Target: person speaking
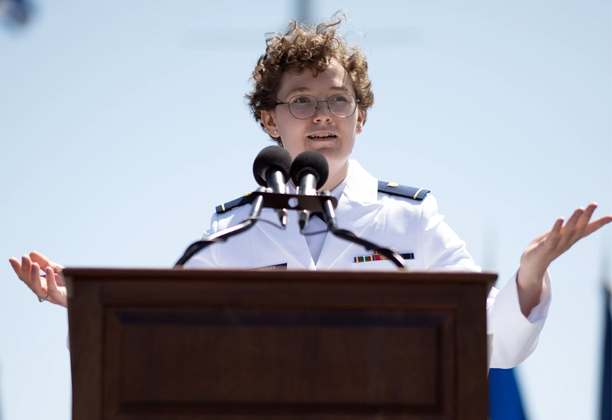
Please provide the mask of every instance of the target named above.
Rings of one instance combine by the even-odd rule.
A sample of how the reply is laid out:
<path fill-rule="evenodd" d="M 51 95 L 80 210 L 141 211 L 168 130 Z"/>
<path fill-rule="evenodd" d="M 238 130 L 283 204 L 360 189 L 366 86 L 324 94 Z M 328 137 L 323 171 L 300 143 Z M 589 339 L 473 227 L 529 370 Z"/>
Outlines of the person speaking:
<path fill-rule="evenodd" d="M 403 255 L 409 270 L 442 270 L 479 271 L 464 243 L 443 220 L 434 197 L 424 188 L 403 186 L 382 181 L 367 172 L 358 162 L 350 159 L 356 138 L 364 129 L 368 112 L 374 101 L 366 58 L 358 48 L 350 47 L 337 32 L 343 17 L 335 16 L 331 22 L 309 27 L 292 21 L 286 33 L 273 35 L 266 40 L 266 49 L 253 70 L 253 89 L 246 97 L 255 120 L 274 142 L 285 149 L 293 159 L 305 151 L 315 151 L 324 156 L 329 168 L 328 178 L 318 190 L 329 190 L 338 203 L 335 212 L 339 228 L 350 230 L 360 237 L 392 249 Z M 547 270 L 551 263 L 578 241 L 612 221 L 612 215 L 591 220 L 597 205 L 593 203 L 583 208 L 576 209 L 568 220 L 560 218 L 554 222 L 552 228 L 534 239 L 520 256 L 520 265 L 502 289 L 490 291 L 487 301 L 488 333 L 495 333 L 495 344 L 491 358 L 491 367 L 509 368 L 520 363 L 534 350 L 551 302 L 551 282 Z M 200 269 L 229 268 L 278 268 L 296 270 L 396 270 L 392 262 L 358 245 L 329 234 L 325 222 L 314 215 L 300 230 L 297 211 L 289 211 L 285 230 L 277 227 L 285 215 L 282 211 L 264 208 L 259 217 L 270 222 L 258 224 L 242 234 L 199 251 L 185 264 L 185 268 Z M 67 307 L 66 289 L 61 275 L 63 267 L 39 253 L 34 252 L 20 260 L 11 257 L 10 262 L 16 274 L 41 300 Z M 238 199 L 218 207 L 204 236 L 209 236 L 240 223 L 249 217 L 248 200 Z M 288 181 L 285 192 L 296 194 L 296 186 Z"/>

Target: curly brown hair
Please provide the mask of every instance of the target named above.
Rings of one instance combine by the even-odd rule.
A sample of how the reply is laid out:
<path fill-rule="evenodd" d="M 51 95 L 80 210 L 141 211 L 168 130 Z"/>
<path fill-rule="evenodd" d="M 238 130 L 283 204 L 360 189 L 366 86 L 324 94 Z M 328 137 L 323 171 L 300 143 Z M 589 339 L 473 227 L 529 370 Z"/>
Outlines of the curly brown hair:
<path fill-rule="evenodd" d="M 266 130 L 261 118 L 261 111 L 272 111 L 276 106 L 276 97 L 279 90 L 282 77 L 288 69 L 301 73 L 306 68 L 311 69 L 315 77 L 320 72 L 325 71 L 333 59 L 342 65 L 351 78 L 360 109 L 364 114 L 364 124 L 367 111 L 373 104 L 374 98 L 369 77 L 367 72 L 368 66 L 365 56 L 358 47 L 348 45 L 346 41 L 335 32 L 342 21 L 343 15 L 337 14 L 332 17 L 332 23 L 322 23 L 315 27 L 302 24 L 298 24 L 296 20 L 291 21 L 287 32 L 283 35 L 276 33 L 266 39 L 266 52 L 259 59 L 252 73 L 254 85 L 253 91 L 245 96 L 255 120 L 260 123 L 262 130 Z M 282 147 L 281 138 L 270 137 Z"/>

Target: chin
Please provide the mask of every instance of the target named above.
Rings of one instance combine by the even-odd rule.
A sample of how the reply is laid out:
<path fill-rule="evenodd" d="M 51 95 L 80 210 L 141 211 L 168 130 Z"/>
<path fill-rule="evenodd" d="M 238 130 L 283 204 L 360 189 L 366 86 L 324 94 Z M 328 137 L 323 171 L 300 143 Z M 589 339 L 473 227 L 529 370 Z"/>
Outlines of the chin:
<path fill-rule="evenodd" d="M 337 152 L 334 148 L 325 147 L 321 145 L 323 147 L 311 147 L 310 150 L 317 152 L 323 155 L 327 160 L 330 165 L 333 161 L 337 160 Z"/>

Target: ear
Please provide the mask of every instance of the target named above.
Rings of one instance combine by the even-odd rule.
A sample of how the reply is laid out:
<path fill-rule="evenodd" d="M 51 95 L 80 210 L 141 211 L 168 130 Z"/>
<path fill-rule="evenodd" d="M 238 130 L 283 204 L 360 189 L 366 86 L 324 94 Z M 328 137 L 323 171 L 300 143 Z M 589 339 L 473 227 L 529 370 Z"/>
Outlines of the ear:
<path fill-rule="evenodd" d="M 280 137 L 280 133 L 278 131 L 278 127 L 275 121 L 274 111 L 269 111 L 261 110 L 261 120 L 270 136 L 276 138 Z"/>
<path fill-rule="evenodd" d="M 359 109 L 358 112 L 357 121 L 356 134 L 360 134 L 362 131 L 363 124 L 365 120 L 365 113 L 363 110 Z"/>

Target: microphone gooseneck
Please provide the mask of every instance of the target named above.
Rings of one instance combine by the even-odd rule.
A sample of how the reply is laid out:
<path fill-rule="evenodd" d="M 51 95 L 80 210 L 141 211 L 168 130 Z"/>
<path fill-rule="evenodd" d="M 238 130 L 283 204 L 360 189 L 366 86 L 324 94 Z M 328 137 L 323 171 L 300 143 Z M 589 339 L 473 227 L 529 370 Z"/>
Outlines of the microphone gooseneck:
<path fill-rule="evenodd" d="M 253 165 L 253 172 L 256 180 L 261 186 L 270 188 L 276 193 L 286 194 L 286 183 L 292 162 L 290 154 L 283 148 L 276 146 L 270 146 L 263 149 L 256 158 Z M 182 268 L 192 257 L 205 248 L 213 244 L 227 241 L 230 237 L 235 236 L 248 230 L 253 227 L 258 219 L 264 204 L 264 196 L 265 188 L 261 188 L 253 195 L 254 199 L 251 202 L 251 212 L 248 218 L 238 224 L 212 234 L 202 240 L 194 242 L 189 246 L 175 265 L 175 268 Z M 285 227 L 287 222 L 287 211 L 284 209 L 277 209 L 282 226 Z"/>

